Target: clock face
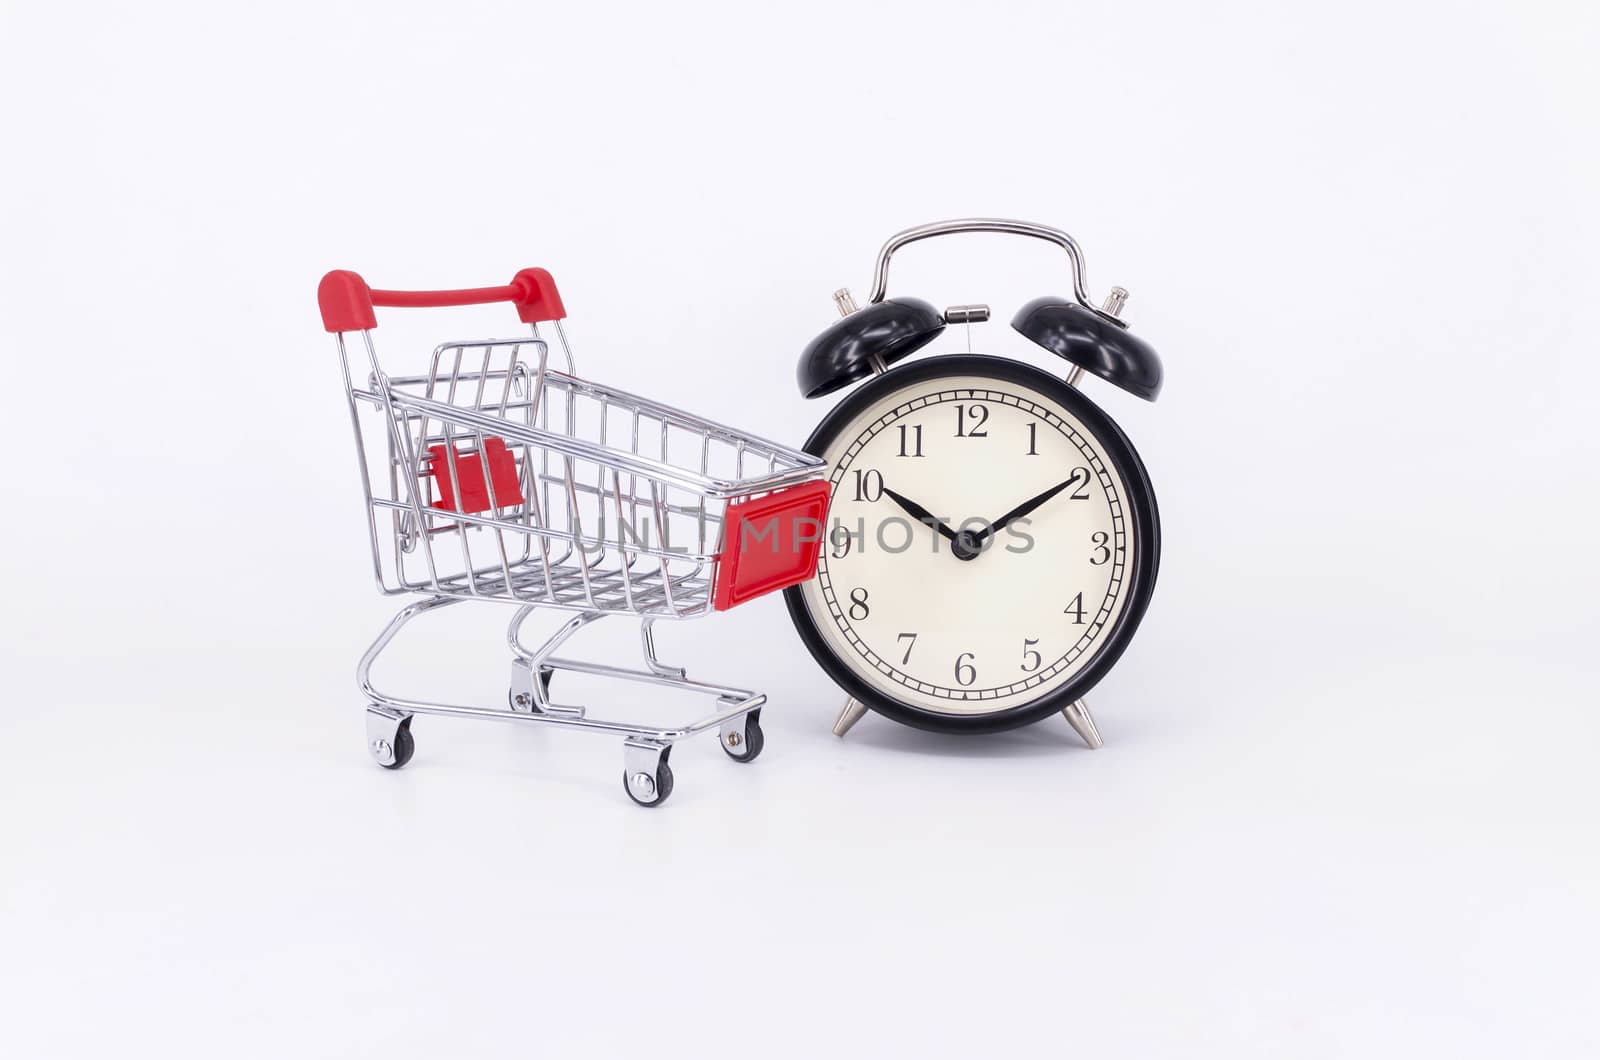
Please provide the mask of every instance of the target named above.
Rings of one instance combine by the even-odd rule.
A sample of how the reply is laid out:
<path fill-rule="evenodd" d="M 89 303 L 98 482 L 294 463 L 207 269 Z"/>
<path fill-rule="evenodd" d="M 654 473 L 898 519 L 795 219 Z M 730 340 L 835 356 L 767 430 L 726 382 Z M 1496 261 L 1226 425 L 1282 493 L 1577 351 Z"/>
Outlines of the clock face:
<path fill-rule="evenodd" d="M 833 495 L 818 576 L 794 590 L 821 648 L 880 704 L 883 700 L 939 716 L 992 715 L 1058 698 L 1082 684 L 1087 670 L 1132 632 L 1124 616 L 1141 610 L 1149 587 L 1134 575 L 1145 568 L 1147 481 L 1121 433 L 1063 382 L 1030 368 L 989 358 L 963 357 L 929 361 L 882 376 L 845 403 L 820 429 L 810 448 L 828 460 Z"/>

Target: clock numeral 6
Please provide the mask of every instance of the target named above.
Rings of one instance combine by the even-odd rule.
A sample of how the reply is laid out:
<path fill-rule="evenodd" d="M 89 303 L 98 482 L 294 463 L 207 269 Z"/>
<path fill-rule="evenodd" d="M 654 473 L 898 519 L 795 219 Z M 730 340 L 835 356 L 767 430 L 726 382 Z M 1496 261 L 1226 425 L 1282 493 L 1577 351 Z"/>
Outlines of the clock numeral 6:
<path fill-rule="evenodd" d="M 1033 646 L 1040 642 L 1036 639 L 1024 639 L 1023 661 L 1021 667 L 1024 672 L 1031 672 L 1039 669 L 1042 664 L 1042 655 Z"/>
<path fill-rule="evenodd" d="M 865 620 L 870 614 L 870 609 L 868 605 L 868 591 L 862 587 L 851 590 L 850 597 L 851 603 L 848 609 L 849 617 L 856 621 Z"/>
<path fill-rule="evenodd" d="M 1105 531 L 1097 531 L 1091 536 L 1091 541 L 1095 548 L 1095 555 L 1091 556 L 1090 561 L 1091 565 L 1103 565 L 1109 561 L 1111 554 L 1109 545 L 1110 535 Z"/>
<path fill-rule="evenodd" d="M 985 425 L 989 415 L 989 409 L 980 403 L 967 406 L 957 404 L 956 408 L 957 418 L 956 437 L 988 437 Z"/>
<path fill-rule="evenodd" d="M 974 653 L 967 652 L 958 656 L 954 670 L 955 679 L 961 686 L 969 686 L 973 684 L 977 677 L 976 671 L 973 665 L 966 660 L 975 660 Z"/>
<path fill-rule="evenodd" d="M 883 477 L 877 469 L 854 470 L 855 500 L 860 501 L 875 502 L 881 498 L 883 490 Z"/>

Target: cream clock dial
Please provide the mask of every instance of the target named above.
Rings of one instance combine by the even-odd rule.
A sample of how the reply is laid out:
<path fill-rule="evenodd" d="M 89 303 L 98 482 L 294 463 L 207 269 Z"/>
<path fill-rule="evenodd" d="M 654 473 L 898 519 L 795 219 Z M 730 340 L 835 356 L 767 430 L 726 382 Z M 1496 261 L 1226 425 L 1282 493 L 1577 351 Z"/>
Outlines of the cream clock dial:
<path fill-rule="evenodd" d="M 833 495 L 817 578 L 789 591 L 791 609 L 813 653 L 859 698 L 914 725 L 981 730 L 1023 723 L 1085 691 L 1118 655 L 1147 599 L 1154 569 L 1145 554 L 1155 529 L 1153 499 L 1136 456 L 1114 424 L 1063 381 L 1015 362 L 968 355 L 929 360 L 876 379 L 849 398 L 821 426 L 807 448 L 827 459 Z"/>

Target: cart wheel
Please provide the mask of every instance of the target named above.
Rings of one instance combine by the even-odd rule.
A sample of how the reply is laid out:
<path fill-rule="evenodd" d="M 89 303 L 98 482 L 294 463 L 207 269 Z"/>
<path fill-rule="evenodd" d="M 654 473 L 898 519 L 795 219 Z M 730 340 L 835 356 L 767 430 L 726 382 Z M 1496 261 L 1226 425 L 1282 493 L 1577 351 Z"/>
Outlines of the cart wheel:
<path fill-rule="evenodd" d="M 674 782 L 673 773 L 664 757 L 659 763 L 653 779 L 643 773 L 631 775 L 625 770 L 623 776 L 624 787 L 630 797 L 636 804 L 646 807 L 656 807 L 665 802 L 672 792 Z M 651 792 L 646 798 L 642 789 L 647 789 Z"/>
<path fill-rule="evenodd" d="M 392 770 L 400 769 L 408 763 L 413 756 L 415 748 L 414 738 L 410 732 L 411 716 L 407 716 L 398 725 L 395 731 L 392 746 L 393 757 L 391 761 L 378 763 L 384 768 Z"/>
<path fill-rule="evenodd" d="M 747 713 L 742 730 L 737 729 L 723 732 L 719 741 L 723 749 L 728 756 L 736 761 L 748 763 L 757 758 L 764 748 L 764 734 L 759 722 L 760 709 Z"/>

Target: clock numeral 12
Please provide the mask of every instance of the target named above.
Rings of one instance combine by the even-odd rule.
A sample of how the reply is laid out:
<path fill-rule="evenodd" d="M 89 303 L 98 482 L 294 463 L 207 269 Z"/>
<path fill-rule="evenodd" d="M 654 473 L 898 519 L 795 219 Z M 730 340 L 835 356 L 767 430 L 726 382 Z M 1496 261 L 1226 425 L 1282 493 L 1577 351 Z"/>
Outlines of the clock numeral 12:
<path fill-rule="evenodd" d="M 988 408 L 980 403 L 967 406 L 957 404 L 957 416 L 956 437 L 988 437 L 985 427 L 989 414 Z M 972 420 L 969 427 L 968 419 Z"/>

